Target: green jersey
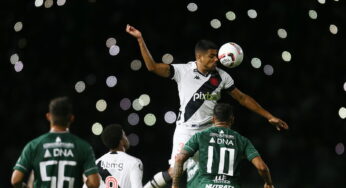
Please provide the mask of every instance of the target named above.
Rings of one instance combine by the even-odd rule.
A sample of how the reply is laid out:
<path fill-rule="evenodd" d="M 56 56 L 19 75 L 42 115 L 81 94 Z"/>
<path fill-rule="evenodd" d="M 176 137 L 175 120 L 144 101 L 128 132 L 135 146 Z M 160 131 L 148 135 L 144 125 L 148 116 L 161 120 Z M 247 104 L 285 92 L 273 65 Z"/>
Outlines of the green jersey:
<path fill-rule="evenodd" d="M 242 159 L 246 158 L 250 161 L 254 158 L 260 155 L 249 140 L 238 133 L 228 128 L 220 127 L 211 127 L 201 132 L 197 133 L 185 144 L 184 148 L 191 156 L 199 150 L 199 168 L 197 173 L 188 183 L 188 187 L 209 188 L 239 188 L 240 186 L 239 178 L 240 174 L 239 165 Z"/>
<path fill-rule="evenodd" d="M 82 187 L 83 183 L 83 174 L 87 176 L 98 172 L 97 166 L 95 164 L 95 157 L 91 146 L 87 142 L 68 132 L 57 133 L 53 132 L 49 132 L 29 142 L 24 148 L 20 157 L 13 168 L 27 174 L 33 170 L 35 179 L 34 182 L 34 187 L 46 187 L 63 188 Z"/>

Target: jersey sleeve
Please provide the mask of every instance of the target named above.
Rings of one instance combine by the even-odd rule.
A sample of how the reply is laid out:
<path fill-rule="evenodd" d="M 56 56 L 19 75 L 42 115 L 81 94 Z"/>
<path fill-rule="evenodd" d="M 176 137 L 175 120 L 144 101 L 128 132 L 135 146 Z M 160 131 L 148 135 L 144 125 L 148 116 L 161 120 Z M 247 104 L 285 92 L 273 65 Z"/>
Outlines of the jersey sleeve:
<path fill-rule="evenodd" d="M 174 80 L 178 83 L 181 81 L 181 76 L 183 75 L 184 69 L 185 64 L 170 64 L 170 75 L 169 77 Z"/>
<path fill-rule="evenodd" d="M 183 149 L 189 153 L 191 155 L 193 155 L 198 151 L 199 147 L 199 139 L 200 133 L 196 133 L 196 134 L 192 136 L 184 146 Z"/>
<path fill-rule="evenodd" d="M 230 92 L 231 91 L 235 88 L 234 81 L 233 79 L 228 73 L 224 72 L 224 81 L 225 79 L 224 88 L 225 90 Z"/>
<path fill-rule="evenodd" d="M 243 136 L 245 143 L 244 154 L 246 158 L 250 161 L 254 158 L 258 156 L 260 156 L 260 155 L 253 145 L 250 140 L 244 137 Z"/>
<path fill-rule="evenodd" d="M 89 145 L 87 145 L 85 150 L 85 158 L 83 166 L 83 170 L 84 170 L 83 174 L 86 176 L 88 176 L 92 174 L 98 173 L 98 169 L 95 162 L 95 156 L 92 147 Z"/>
<path fill-rule="evenodd" d="M 24 148 L 21 154 L 21 155 L 17 161 L 13 169 L 16 170 L 18 170 L 24 173 L 25 174 L 30 172 L 32 168 L 32 162 L 34 159 L 33 155 L 34 153 L 34 148 L 31 142 L 24 147 Z"/>
<path fill-rule="evenodd" d="M 143 165 L 141 161 L 142 160 L 137 159 L 133 167 L 130 172 L 130 176 L 131 188 L 141 188 L 143 187 L 142 183 L 143 171 Z"/>

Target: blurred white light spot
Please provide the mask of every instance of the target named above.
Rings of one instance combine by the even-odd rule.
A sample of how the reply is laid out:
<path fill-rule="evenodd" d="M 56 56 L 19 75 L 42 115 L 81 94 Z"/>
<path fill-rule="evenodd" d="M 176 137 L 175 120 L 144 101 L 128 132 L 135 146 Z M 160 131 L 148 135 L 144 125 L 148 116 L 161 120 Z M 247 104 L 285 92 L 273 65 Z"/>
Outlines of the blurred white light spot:
<path fill-rule="evenodd" d="M 22 62 L 20 61 L 19 61 L 15 63 L 14 68 L 16 72 L 18 72 L 22 71 L 22 70 L 24 66 Z"/>
<path fill-rule="evenodd" d="M 103 127 L 101 123 L 96 122 L 96 123 L 93 124 L 91 128 L 91 132 L 95 135 L 100 135 L 102 133 L 103 129 Z"/>
<path fill-rule="evenodd" d="M 116 45 L 112 45 L 109 50 L 110 55 L 115 56 L 120 52 L 120 47 Z"/>
<path fill-rule="evenodd" d="M 132 103 L 132 106 L 134 110 L 138 111 L 142 110 L 143 106 L 140 104 L 139 99 L 135 99 Z"/>
<path fill-rule="evenodd" d="M 82 81 L 78 81 L 75 85 L 75 89 L 77 93 L 81 93 L 85 90 L 86 86 L 84 82 Z"/>
<path fill-rule="evenodd" d="M 255 68 L 257 69 L 261 67 L 261 63 L 262 64 L 260 59 L 255 57 L 251 59 L 251 65 Z"/>
<path fill-rule="evenodd" d="M 283 39 L 287 37 L 287 33 L 285 29 L 278 29 L 278 32 L 277 33 L 279 37 Z"/>
<path fill-rule="evenodd" d="M 106 110 L 107 106 L 107 104 L 105 100 L 103 99 L 101 99 L 97 101 L 96 105 L 96 109 L 101 112 L 104 112 L 102 111 Z"/>
<path fill-rule="evenodd" d="M 173 111 L 170 111 L 166 112 L 164 116 L 164 120 L 168 123 L 171 124 L 175 122 L 177 117 L 175 113 Z"/>
<path fill-rule="evenodd" d="M 23 27 L 23 23 L 19 21 L 20 22 L 16 22 L 14 26 L 14 30 L 17 32 L 21 31 Z"/>
<path fill-rule="evenodd" d="M 339 0 L 334 0 L 335 2 L 339 2 Z"/>
<path fill-rule="evenodd" d="M 145 115 L 144 119 L 144 123 L 148 126 L 153 126 L 156 122 L 156 118 L 154 114 L 150 113 L 149 113 Z"/>
<path fill-rule="evenodd" d="M 19 57 L 17 53 L 11 55 L 10 60 L 11 64 L 15 65 L 14 64 L 19 61 Z"/>
<path fill-rule="evenodd" d="M 314 10 L 309 10 L 309 17 L 312 19 L 317 19 L 318 15 L 316 11 Z"/>
<path fill-rule="evenodd" d="M 321 4 L 325 4 L 325 0 L 319 0 L 317 1 Z"/>
<path fill-rule="evenodd" d="M 337 34 L 338 32 L 338 27 L 336 25 L 332 24 L 331 24 L 329 28 L 330 32 L 333 34 Z"/>
<path fill-rule="evenodd" d="M 236 18 L 236 14 L 232 11 L 228 11 L 226 14 L 226 18 L 230 21 L 234 21 Z"/>
<path fill-rule="evenodd" d="M 57 0 L 57 5 L 59 6 L 63 6 L 66 2 L 66 0 Z"/>
<path fill-rule="evenodd" d="M 139 98 L 139 102 L 142 107 L 143 105 L 143 107 L 148 105 L 150 102 L 150 96 L 146 94 L 142 94 Z"/>
<path fill-rule="evenodd" d="M 193 3 L 189 3 L 187 6 L 188 11 L 193 12 L 195 12 L 198 8 L 197 4 Z"/>
<path fill-rule="evenodd" d="M 139 143 L 139 138 L 137 134 L 132 133 L 126 137 L 128 138 L 128 139 L 131 146 L 137 146 Z"/>
<path fill-rule="evenodd" d="M 129 113 L 128 119 L 128 123 L 133 126 L 138 124 L 139 122 L 139 115 L 136 113 L 131 113 L 130 115 Z"/>
<path fill-rule="evenodd" d="M 120 102 L 120 108 L 125 111 L 126 110 L 127 110 L 131 107 L 131 103 L 130 99 L 126 98 L 123 98 Z"/>
<path fill-rule="evenodd" d="M 338 155 L 342 155 L 344 153 L 345 149 L 344 144 L 342 143 L 338 143 L 335 148 L 335 150 Z"/>
<path fill-rule="evenodd" d="M 346 90 L 346 81 L 343 86 L 344 90 L 345 92 Z"/>
<path fill-rule="evenodd" d="M 282 54 L 282 59 L 286 62 L 292 61 L 291 60 L 291 56 L 290 52 L 286 51 L 283 51 Z"/>
<path fill-rule="evenodd" d="M 163 55 L 162 59 L 163 63 L 167 64 L 171 64 L 172 63 L 174 58 L 173 57 L 171 54 L 167 53 Z"/>
<path fill-rule="evenodd" d="M 116 39 L 111 37 L 112 38 L 108 38 L 106 41 L 106 46 L 109 48 L 114 45 L 116 45 Z"/>
<path fill-rule="evenodd" d="M 257 17 L 257 11 L 253 9 L 249 9 L 247 12 L 248 16 L 253 19 Z"/>
<path fill-rule="evenodd" d="M 44 4 L 45 8 L 51 8 L 53 5 L 53 0 L 46 0 Z"/>
<path fill-rule="evenodd" d="M 117 83 L 117 78 L 114 76 L 110 76 L 106 79 L 106 83 L 108 87 L 114 87 Z"/>
<path fill-rule="evenodd" d="M 41 7 L 43 4 L 43 0 L 35 0 L 35 6 L 37 7 Z"/>
<path fill-rule="evenodd" d="M 101 124 L 97 122 L 93 124 L 92 127 L 92 133 L 95 135 L 100 135 L 102 133 L 103 129 L 103 128 L 102 124 Z"/>
<path fill-rule="evenodd" d="M 210 21 L 211 28 L 212 27 L 215 29 L 217 29 L 221 27 L 221 23 L 218 19 L 214 19 Z"/>
<path fill-rule="evenodd" d="M 338 112 L 341 119 L 345 119 L 346 117 L 346 108 L 345 107 L 341 107 L 339 110 L 339 112 Z"/>
<path fill-rule="evenodd" d="M 134 71 L 138 71 L 142 66 L 142 64 L 140 60 L 136 59 L 132 61 L 130 65 L 131 69 Z"/>
<path fill-rule="evenodd" d="M 269 76 L 271 76 L 274 72 L 274 68 L 270 65 L 265 65 L 263 71 L 264 69 L 264 73 Z"/>

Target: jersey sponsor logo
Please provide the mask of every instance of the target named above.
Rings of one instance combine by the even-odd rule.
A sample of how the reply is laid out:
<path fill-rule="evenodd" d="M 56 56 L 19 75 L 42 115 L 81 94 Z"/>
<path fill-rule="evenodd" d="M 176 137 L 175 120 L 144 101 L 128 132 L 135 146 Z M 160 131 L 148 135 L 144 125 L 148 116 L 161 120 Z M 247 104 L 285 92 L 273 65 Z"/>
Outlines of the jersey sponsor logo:
<path fill-rule="evenodd" d="M 52 154 L 48 149 L 45 151 L 44 158 L 57 157 L 62 157 L 60 156 L 67 157 L 74 157 L 74 155 L 71 149 L 70 149 L 54 148 L 52 152 Z"/>
<path fill-rule="evenodd" d="M 210 133 L 210 136 L 213 137 L 225 138 L 230 139 L 234 139 L 234 136 L 232 135 L 224 134 L 224 132 L 222 131 L 219 133 Z"/>
<path fill-rule="evenodd" d="M 210 184 L 206 184 L 205 188 L 234 188 L 234 186 L 226 185 L 220 185 Z"/>
<path fill-rule="evenodd" d="M 122 171 L 123 169 L 123 165 L 125 164 L 121 163 L 113 163 L 105 161 L 101 161 L 101 162 L 100 166 L 104 169 L 115 169 L 119 171 Z"/>
<path fill-rule="evenodd" d="M 223 175 L 218 175 L 217 177 L 216 175 L 213 181 L 215 183 L 230 184 L 231 183 L 227 178 L 227 176 Z"/>
<path fill-rule="evenodd" d="M 217 144 L 233 145 L 234 145 L 233 141 L 228 139 L 221 138 L 217 138 Z"/>
<path fill-rule="evenodd" d="M 208 92 L 206 93 L 198 92 L 200 93 L 195 93 L 193 96 L 193 101 L 200 100 L 219 100 L 220 98 L 220 94 L 219 92 L 215 94 L 212 94 Z"/>
<path fill-rule="evenodd" d="M 205 100 L 217 100 L 221 97 L 219 93 L 217 93 L 216 92 L 216 91 L 222 80 L 220 75 L 219 75 L 217 71 L 210 76 L 210 77 L 208 81 L 207 81 L 195 92 L 191 98 L 187 103 L 185 107 L 184 114 L 184 122 L 187 122 L 195 113 L 201 107 Z M 218 80 L 218 85 L 212 85 L 210 81 L 209 82 L 210 79 L 214 79 L 214 78 Z M 211 94 L 215 92 L 217 94 Z"/>

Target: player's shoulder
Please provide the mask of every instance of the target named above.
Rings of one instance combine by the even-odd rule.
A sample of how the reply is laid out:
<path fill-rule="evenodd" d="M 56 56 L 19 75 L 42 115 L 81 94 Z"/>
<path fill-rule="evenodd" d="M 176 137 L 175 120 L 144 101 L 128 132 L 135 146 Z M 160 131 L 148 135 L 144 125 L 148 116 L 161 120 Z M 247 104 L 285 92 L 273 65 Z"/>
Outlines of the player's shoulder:
<path fill-rule="evenodd" d="M 190 61 L 186 63 L 177 63 L 171 64 L 174 68 L 185 69 L 193 69 L 196 65 L 195 66 L 195 61 Z"/>
<path fill-rule="evenodd" d="M 130 160 L 136 163 L 140 163 L 139 162 L 141 163 L 141 160 L 140 159 L 129 154 L 124 152 L 121 153 L 129 159 L 127 160 Z"/>
<path fill-rule="evenodd" d="M 224 70 L 218 67 L 216 67 L 216 70 L 222 78 L 224 76 L 229 76 L 230 78 L 230 74 Z"/>

